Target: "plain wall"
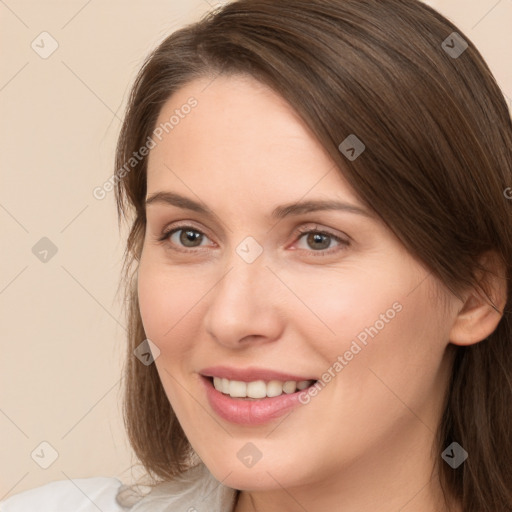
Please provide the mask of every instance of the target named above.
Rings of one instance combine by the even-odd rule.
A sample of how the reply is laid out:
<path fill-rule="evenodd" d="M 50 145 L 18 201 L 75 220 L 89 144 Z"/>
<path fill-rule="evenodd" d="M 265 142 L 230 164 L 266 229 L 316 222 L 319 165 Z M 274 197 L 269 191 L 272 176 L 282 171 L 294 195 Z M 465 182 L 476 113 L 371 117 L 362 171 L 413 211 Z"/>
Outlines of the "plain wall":
<path fill-rule="evenodd" d="M 215 5 L 215 1 L 192 0 L 152 1 L 150 9 L 145 2 L 98 1 L 30 2 L 12 0 L 0 3 L 0 43 L 2 50 L 0 73 L 1 164 L 0 221 L 2 232 L 2 262 L 0 269 L 1 349 L 0 372 L 0 499 L 54 480 L 112 475 L 129 484 L 141 472 L 130 469 L 134 461 L 124 430 L 121 413 L 121 371 L 124 356 L 125 328 L 117 289 L 126 232 L 119 233 L 113 191 L 100 201 L 91 192 L 112 176 L 114 148 L 130 85 L 146 54 L 174 29 L 196 20 Z M 512 107 L 512 2 L 508 0 L 435 0 L 426 2 L 455 22 L 480 49 Z M 39 55 L 51 50 L 52 40 L 41 32 L 48 32 L 59 46 L 47 59 Z M 48 442 L 59 455 L 47 469 L 40 466 L 51 460 L 51 449 L 41 442 Z"/>

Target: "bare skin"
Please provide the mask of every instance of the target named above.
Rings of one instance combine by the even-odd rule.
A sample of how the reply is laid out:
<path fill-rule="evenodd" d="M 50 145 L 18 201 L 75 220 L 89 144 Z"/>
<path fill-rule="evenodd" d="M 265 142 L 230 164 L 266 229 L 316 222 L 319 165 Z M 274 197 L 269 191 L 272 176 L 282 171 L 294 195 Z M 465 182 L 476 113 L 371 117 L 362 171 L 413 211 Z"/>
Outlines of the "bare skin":
<path fill-rule="evenodd" d="M 235 512 L 313 511 L 388 512 L 437 512 L 446 510 L 433 467 L 441 452 L 430 453 L 442 412 L 442 400 L 452 367 L 446 350 L 449 344 L 467 345 L 481 340 L 495 329 L 501 317 L 477 295 L 469 293 L 462 303 L 413 258 L 380 219 L 346 211 L 317 211 L 275 220 L 269 215 L 276 206 L 305 200 L 332 199 L 366 208 L 311 133 L 283 99 L 249 77 L 222 77 L 193 81 L 175 93 L 163 107 L 157 124 L 165 121 L 193 95 L 199 103 L 149 153 L 147 197 L 168 190 L 209 206 L 214 216 L 155 202 L 147 206 L 147 226 L 138 278 L 140 308 L 146 334 L 162 351 L 155 362 L 165 391 L 192 446 L 216 478 L 227 486 L 242 490 Z M 219 417 L 208 403 L 200 376 L 201 369 L 217 364 L 239 368 L 255 367 L 321 377 L 331 367 L 331 380 L 307 403 L 264 425 L 239 425 Z M 246 237 L 251 237 L 261 246 L 262 253 L 250 264 L 235 251 Z M 252 468 L 242 464 L 236 453 L 250 441 L 262 455 Z M 354 339 L 372 325 L 378 332 L 348 360 Z M 197 233 L 195 245 L 179 231 L 158 242 L 164 230 L 174 226 Z M 298 228 L 330 233 L 321 240 L 297 232 Z M 332 369 L 340 355 L 347 363 L 340 372 Z"/>

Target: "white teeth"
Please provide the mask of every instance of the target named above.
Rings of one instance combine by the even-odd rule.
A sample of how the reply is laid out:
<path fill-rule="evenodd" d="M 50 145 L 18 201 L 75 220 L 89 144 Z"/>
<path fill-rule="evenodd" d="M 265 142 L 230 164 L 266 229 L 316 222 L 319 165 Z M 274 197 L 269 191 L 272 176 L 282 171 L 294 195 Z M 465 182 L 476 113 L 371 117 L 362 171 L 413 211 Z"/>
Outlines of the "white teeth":
<path fill-rule="evenodd" d="M 265 382 L 260 380 L 261 381 L 255 381 L 247 383 L 247 392 L 246 396 L 250 398 L 262 398 L 266 397 L 267 388 Z"/>
<path fill-rule="evenodd" d="M 285 386 L 279 381 L 274 380 L 267 383 L 266 388 L 266 396 L 271 397 L 279 396 L 283 393 Z"/>
<path fill-rule="evenodd" d="M 296 391 L 297 387 L 298 387 L 296 382 L 294 381 L 286 381 L 282 387 L 283 391 L 288 394 L 293 393 Z"/>
<path fill-rule="evenodd" d="M 315 381 L 311 380 L 299 381 L 287 381 L 283 382 L 275 380 L 267 382 L 260 380 L 245 383 L 247 382 L 225 379 L 226 378 L 213 377 L 213 384 L 216 390 L 235 398 L 248 398 L 259 399 L 267 397 L 274 397 L 279 396 L 284 393 L 289 394 L 294 393 L 298 390 L 302 390 L 310 386 Z"/>
<path fill-rule="evenodd" d="M 229 381 L 229 395 L 232 397 L 246 397 L 247 395 L 247 385 L 245 382 L 237 381 Z"/>

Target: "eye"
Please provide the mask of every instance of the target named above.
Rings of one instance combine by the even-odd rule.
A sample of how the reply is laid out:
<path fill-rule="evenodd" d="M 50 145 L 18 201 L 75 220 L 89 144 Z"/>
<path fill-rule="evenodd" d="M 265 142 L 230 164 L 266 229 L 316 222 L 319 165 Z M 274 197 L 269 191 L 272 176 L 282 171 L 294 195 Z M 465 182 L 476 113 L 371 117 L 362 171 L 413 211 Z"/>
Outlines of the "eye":
<path fill-rule="evenodd" d="M 313 250 L 307 250 L 307 252 L 311 253 L 315 256 L 324 256 L 341 251 L 350 245 L 349 241 L 344 239 L 337 235 L 328 231 L 308 228 L 302 228 L 298 230 L 299 237 L 298 241 L 305 237 L 306 244 L 310 247 L 317 247 Z M 339 245 L 333 249 L 329 248 L 333 239 Z"/>
<path fill-rule="evenodd" d="M 315 256 L 325 256 L 346 249 L 350 244 L 350 242 L 335 234 L 325 230 L 319 230 L 317 225 L 317 229 L 303 228 L 297 230 L 298 239 L 299 241 L 305 237 L 306 245 L 315 247 L 313 250 L 309 249 L 301 249 Z M 158 241 L 163 243 L 168 242 L 172 249 L 182 252 L 190 252 L 194 249 L 202 247 L 201 242 L 208 238 L 202 231 L 189 225 L 181 225 L 172 227 L 164 231 L 158 239 Z M 333 239 L 338 244 L 335 248 L 330 248 Z"/>
<path fill-rule="evenodd" d="M 185 225 L 181 226 L 176 226 L 170 229 L 164 231 L 158 240 L 162 242 L 170 241 L 173 249 L 184 252 L 189 252 L 190 249 L 201 247 L 201 242 L 207 237 L 203 232 L 189 225 Z"/>

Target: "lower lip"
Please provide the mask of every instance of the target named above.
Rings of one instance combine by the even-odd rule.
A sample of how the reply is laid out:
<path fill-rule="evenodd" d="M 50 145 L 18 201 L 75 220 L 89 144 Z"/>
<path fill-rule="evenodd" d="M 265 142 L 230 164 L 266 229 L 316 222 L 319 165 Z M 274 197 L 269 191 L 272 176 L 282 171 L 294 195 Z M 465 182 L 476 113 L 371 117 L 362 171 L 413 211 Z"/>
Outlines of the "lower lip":
<path fill-rule="evenodd" d="M 268 422 L 283 415 L 299 405 L 304 405 L 299 400 L 299 394 L 306 390 L 300 390 L 290 394 L 285 394 L 275 397 L 268 397 L 255 400 L 251 400 L 240 398 L 233 398 L 218 391 L 213 385 L 212 381 L 208 378 L 201 376 L 206 389 L 207 398 L 213 410 L 222 418 L 230 422 L 245 425 L 260 425 Z"/>

